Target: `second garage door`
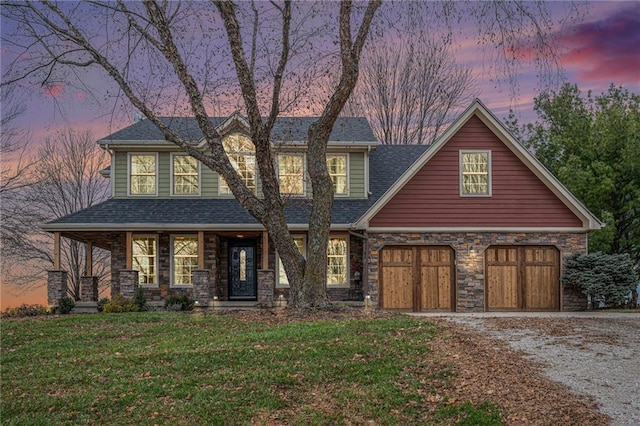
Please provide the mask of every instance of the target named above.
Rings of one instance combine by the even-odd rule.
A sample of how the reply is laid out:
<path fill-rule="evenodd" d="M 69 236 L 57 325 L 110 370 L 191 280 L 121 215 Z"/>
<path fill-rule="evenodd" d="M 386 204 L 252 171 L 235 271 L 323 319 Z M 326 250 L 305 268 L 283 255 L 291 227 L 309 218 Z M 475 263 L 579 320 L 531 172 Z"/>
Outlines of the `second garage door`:
<path fill-rule="evenodd" d="M 555 247 L 547 246 L 491 246 L 486 251 L 486 296 L 487 310 L 494 311 L 558 311 L 560 296 L 559 269 L 559 253 Z"/>
<path fill-rule="evenodd" d="M 381 307 L 388 309 L 398 309 L 418 311 L 428 311 L 435 310 L 452 311 L 454 306 L 454 259 L 453 250 L 446 246 L 400 246 L 396 247 L 384 247 L 381 252 L 380 276 L 381 282 Z"/>

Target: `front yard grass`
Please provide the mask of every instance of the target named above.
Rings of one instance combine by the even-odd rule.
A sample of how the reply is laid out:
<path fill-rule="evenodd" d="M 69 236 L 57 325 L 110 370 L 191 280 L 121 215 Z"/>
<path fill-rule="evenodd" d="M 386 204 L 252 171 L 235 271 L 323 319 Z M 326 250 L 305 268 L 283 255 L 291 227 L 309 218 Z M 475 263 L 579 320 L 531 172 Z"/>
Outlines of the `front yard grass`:
<path fill-rule="evenodd" d="M 456 403 L 442 396 L 456 372 L 449 363 L 430 350 L 430 343 L 439 331 L 434 324 L 420 319 L 398 316 L 384 318 L 291 322 L 280 324 L 246 320 L 230 315 L 148 312 L 144 313 L 86 315 L 2 321 L 1 378 L 1 417 L 3 425 L 116 424 L 146 425 L 165 424 L 396 424 L 501 424 L 498 407 L 491 404 Z"/>

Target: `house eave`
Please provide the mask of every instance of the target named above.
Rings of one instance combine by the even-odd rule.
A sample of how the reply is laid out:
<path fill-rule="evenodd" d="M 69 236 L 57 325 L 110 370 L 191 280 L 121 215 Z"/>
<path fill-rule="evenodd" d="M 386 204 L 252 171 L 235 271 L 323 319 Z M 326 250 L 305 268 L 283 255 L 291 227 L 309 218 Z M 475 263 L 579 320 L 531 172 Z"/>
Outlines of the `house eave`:
<path fill-rule="evenodd" d="M 369 233 L 482 233 L 488 232 L 503 233 L 548 233 L 552 232 L 563 233 L 586 233 L 590 230 L 583 227 L 370 227 L 365 230 Z"/>
<path fill-rule="evenodd" d="M 260 224 L 248 224 L 244 223 L 228 224 L 197 224 L 199 223 L 185 224 L 151 223 L 121 223 L 117 224 L 105 223 L 83 223 L 79 224 L 57 223 L 48 223 L 39 225 L 42 230 L 48 232 L 76 232 L 80 231 L 89 232 L 138 231 L 144 232 L 157 231 L 232 231 L 242 230 L 245 231 L 263 231 L 266 229 Z M 352 228 L 351 224 L 331 224 L 331 230 L 336 231 L 348 231 Z M 292 224 L 288 225 L 289 230 L 294 231 L 308 231 L 308 224 Z"/>

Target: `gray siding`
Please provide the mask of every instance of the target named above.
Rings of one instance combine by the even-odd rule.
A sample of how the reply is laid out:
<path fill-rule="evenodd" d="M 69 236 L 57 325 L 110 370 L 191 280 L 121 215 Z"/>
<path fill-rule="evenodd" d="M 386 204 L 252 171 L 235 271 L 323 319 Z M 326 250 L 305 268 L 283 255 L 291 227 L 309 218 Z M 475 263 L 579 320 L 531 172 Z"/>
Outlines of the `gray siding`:
<path fill-rule="evenodd" d="M 348 157 L 349 198 L 365 198 L 365 152 L 360 152 L 347 153 Z M 128 151 L 115 151 L 111 171 L 112 182 L 115 197 L 128 197 Z M 157 183 L 158 197 L 170 197 L 172 183 L 171 152 L 158 152 L 158 174 Z M 229 195 L 222 195 L 218 194 L 219 184 L 219 175 L 202 164 L 200 170 L 201 198 L 231 197 Z M 311 185 L 306 175 L 306 191 L 307 197 L 312 197 Z M 258 196 L 262 196 L 262 185 L 259 178 L 257 184 Z"/>
<path fill-rule="evenodd" d="M 128 172 L 128 156 L 127 152 L 118 152 L 117 150 L 114 154 L 111 172 L 112 185 L 114 185 L 114 197 L 127 197 L 127 184 L 128 180 L 127 176 Z"/>
<path fill-rule="evenodd" d="M 349 198 L 365 198 L 365 153 L 361 152 L 350 153 L 349 160 L 349 183 L 350 187 L 349 194 Z"/>

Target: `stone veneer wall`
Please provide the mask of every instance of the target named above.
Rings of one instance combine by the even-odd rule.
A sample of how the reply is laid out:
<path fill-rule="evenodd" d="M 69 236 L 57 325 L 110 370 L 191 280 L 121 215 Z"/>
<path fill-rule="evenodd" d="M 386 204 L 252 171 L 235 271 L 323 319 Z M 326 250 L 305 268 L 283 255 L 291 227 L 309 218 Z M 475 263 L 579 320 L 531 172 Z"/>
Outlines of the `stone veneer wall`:
<path fill-rule="evenodd" d="M 67 294 L 67 285 L 68 275 L 67 271 L 63 270 L 49 270 L 47 277 L 47 301 L 49 306 L 57 306 L 60 299 L 64 298 Z"/>
<path fill-rule="evenodd" d="M 98 276 L 81 276 L 80 294 L 80 300 L 83 302 L 98 302 Z"/>
<path fill-rule="evenodd" d="M 374 305 L 379 305 L 379 252 L 386 245 L 446 245 L 455 249 L 456 267 L 456 312 L 481 312 L 485 311 L 484 250 L 493 245 L 551 245 L 559 249 L 561 261 L 560 275 L 562 275 L 563 258 L 575 253 L 587 253 L 587 236 L 583 233 L 520 233 L 463 232 L 459 233 L 368 233 L 368 292 Z M 572 288 L 565 285 L 561 290 L 561 310 L 582 310 L 587 308 L 586 297 Z"/>
<path fill-rule="evenodd" d="M 274 270 L 270 270 L 258 269 L 257 272 L 257 301 L 259 306 L 266 308 L 270 308 L 274 306 L 275 273 Z"/>
<path fill-rule="evenodd" d="M 209 303 L 213 299 L 210 288 L 210 282 L 209 275 L 210 273 L 208 269 L 194 269 L 193 272 L 193 296 L 195 301 L 197 301 L 200 306 L 207 306 Z"/>

